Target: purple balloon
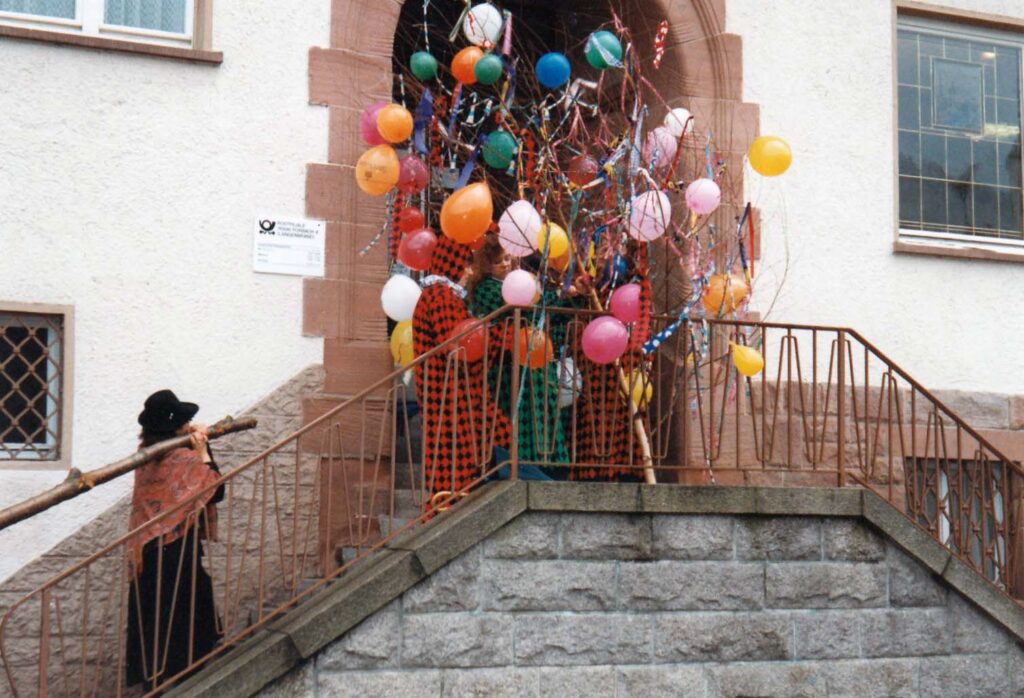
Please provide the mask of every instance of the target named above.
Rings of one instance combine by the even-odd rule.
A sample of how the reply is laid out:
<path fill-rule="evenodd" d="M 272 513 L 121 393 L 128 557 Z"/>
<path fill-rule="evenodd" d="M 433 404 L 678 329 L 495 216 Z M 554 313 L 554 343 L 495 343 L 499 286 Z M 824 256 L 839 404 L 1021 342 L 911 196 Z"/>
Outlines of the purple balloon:
<path fill-rule="evenodd" d="M 596 364 L 608 364 L 613 362 L 624 354 L 627 347 L 629 336 L 628 330 L 622 322 L 615 317 L 607 316 L 602 316 L 590 322 L 584 330 L 582 337 L 582 343 L 583 351 L 587 358 Z"/>
<path fill-rule="evenodd" d="M 538 285 L 536 277 L 532 274 L 524 270 L 515 270 L 508 273 L 502 284 L 502 297 L 508 305 L 527 307 L 533 305 L 538 292 Z"/>
<path fill-rule="evenodd" d="M 366 108 L 361 115 L 359 127 L 361 136 L 366 144 L 372 146 L 381 145 L 386 142 L 379 132 L 377 126 L 377 118 L 380 111 L 390 103 L 381 101 L 371 105 Z"/>
<path fill-rule="evenodd" d="M 631 323 L 636 322 L 640 319 L 641 309 L 641 288 L 639 284 L 631 283 L 618 288 L 613 292 L 610 301 L 610 310 L 617 319 L 624 323 Z"/>
<path fill-rule="evenodd" d="M 711 179 L 704 178 L 693 181 L 687 188 L 685 192 L 685 198 L 688 208 L 699 215 L 709 215 L 717 209 L 721 200 L 721 191 L 718 185 Z"/>

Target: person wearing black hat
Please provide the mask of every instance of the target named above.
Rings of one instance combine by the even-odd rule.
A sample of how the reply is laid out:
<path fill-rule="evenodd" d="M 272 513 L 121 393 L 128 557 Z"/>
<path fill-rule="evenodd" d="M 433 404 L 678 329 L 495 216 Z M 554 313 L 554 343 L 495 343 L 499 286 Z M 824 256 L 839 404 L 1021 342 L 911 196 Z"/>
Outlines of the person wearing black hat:
<path fill-rule="evenodd" d="M 130 542 L 134 567 L 128 602 L 126 657 L 126 678 L 128 686 L 143 683 L 152 688 L 179 674 L 210 652 L 220 638 L 212 582 L 203 565 L 203 539 L 215 537 L 216 513 L 214 505 L 223 498 L 223 485 L 216 486 L 221 477 L 207 446 L 207 427 L 191 422 L 199 408 L 197 404 L 180 401 L 172 391 L 164 389 L 149 395 L 139 416 L 141 448 L 185 434 L 191 434 L 191 447 L 179 447 L 136 469 L 129 529 L 134 532 Z"/>

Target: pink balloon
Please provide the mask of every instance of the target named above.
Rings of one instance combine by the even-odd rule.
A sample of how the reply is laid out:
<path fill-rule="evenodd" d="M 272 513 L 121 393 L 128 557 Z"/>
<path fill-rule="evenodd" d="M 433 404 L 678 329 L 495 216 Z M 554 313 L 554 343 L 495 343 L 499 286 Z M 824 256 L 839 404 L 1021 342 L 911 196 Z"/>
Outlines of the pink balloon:
<path fill-rule="evenodd" d="M 693 181 L 687 188 L 685 194 L 686 203 L 690 210 L 700 215 L 708 215 L 717 209 L 721 201 L 721 191 L 718 185 L 711 179 L 704 178 Z"/>
<path fill-rule="evenodd" d="M 678 142 L 669 129 L 664 126 L 660 126 L 651 131 L 646 138 L 643 150 L 643 158 L 652 168 L 656 169 L 668 166 L 673 162 L 677 154 Z"/>
<path fill-rule="evenodd" d="M 610 309 L 613 315 L 623 323 L 632 323 L 640 320 L 641 308 L 641 288 L 639 284 L 631 283 L 617 288 L 612 294 L 610 301 Z"/>
<path fill-rule="evenodd" d="M 515 270 L 508 273 L 502 284 L 502 298 L 510 305 L 526 307 L 533 305 L 538 292 L 538 286 L 537 281 L 533 274 L 524 270 Z"/>
<path fill-rule="evenodd" d="M 587 358 L 597 364 L 609 364 L 622 356 L 626 349 L 629 337 L 628 331 L 624 324 L 615 317 L 607 316 L 602 316 L 590 322 L 584 330 L 582 337 L 582 347 Z"/>
<path fill-rule="evenodd" d="M 420 192 L 426 187 L 429 180 L 429 170 L 426 164 L 419 156 L 413 155 L 408 155 L 400 162 L 400 173 L 397 185 L 399 191 L 405 194 L 415 194 Z"/>
<path fill-rule="evenodd" d="M 525 200 L 517 200 L 509 206 L 501 216 L 498 223 L 499 231 L 499 241 L 504 250 L 514 257 L 523 257 L 532 254 L 535 250 L 539 233 L 542 227 L 542 218 L 532 204 Z"/>
<path fill-rule="evenodd" d="M 371 105 L 366 108 L 361 115 L 359 127 L 361 136 L 366 144 L 372 146 L 381 145 L 386 142 L 380 134 L 377 128 L 377 118 L 380 111 L 390 103 L 381 101 Z"/>
<path fill-rule="evenodd" d="M 671 204 L 666 194 L 659 190 L 649 190 L 638 195 L 631 201 L 628 231 L 630 236 L 639 241 L 651 241 L 663 236 L 671 217 Z"/>

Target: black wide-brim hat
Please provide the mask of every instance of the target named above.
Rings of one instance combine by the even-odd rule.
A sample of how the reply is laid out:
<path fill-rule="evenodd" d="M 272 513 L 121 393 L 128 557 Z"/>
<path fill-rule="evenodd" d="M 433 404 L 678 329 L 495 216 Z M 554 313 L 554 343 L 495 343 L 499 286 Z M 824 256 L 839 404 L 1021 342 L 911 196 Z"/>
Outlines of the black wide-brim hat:
<path fill-rule="evenodd" d="M 138 423 L 147 431 L 154 433 L 173 433 L 192 419 L 199 410 L 199 406 L 195 403 L 181 402 L 169 388 L 154 393 L 147 398 L 144 404 L 144 410 L 138 415 Z"/>

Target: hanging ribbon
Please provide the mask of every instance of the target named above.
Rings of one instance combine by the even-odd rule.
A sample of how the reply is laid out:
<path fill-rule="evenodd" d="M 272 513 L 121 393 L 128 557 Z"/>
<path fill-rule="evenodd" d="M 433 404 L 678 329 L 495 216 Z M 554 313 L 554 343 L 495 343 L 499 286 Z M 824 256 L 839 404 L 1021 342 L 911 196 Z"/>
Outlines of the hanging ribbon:
<path fill-rule="evenodd" d="M 428 151 L 426 144 L 426 131 L 431 122 L 433 109 L 433 95 L 429 89 L 425 89 L 423 95 L 417 108 L 414 120 L 414 146 L 416 151 L 422 155 L 426 155 Z"/>
<path fill-rule="evenodd" d="M 669 25 L 667 20 L 663 20 L 660 24 L 654 43 L 655 53 L 653 61 L 653 67 L 657 70 L 659 69 L 665 54 L 666 42 L 669 29 Z"/>

